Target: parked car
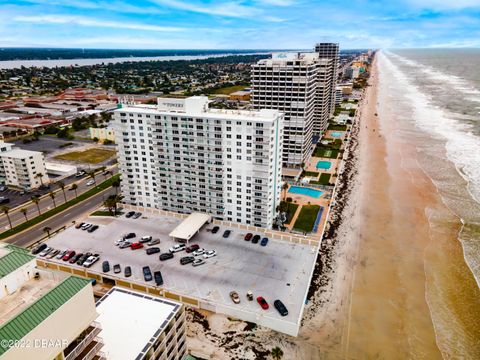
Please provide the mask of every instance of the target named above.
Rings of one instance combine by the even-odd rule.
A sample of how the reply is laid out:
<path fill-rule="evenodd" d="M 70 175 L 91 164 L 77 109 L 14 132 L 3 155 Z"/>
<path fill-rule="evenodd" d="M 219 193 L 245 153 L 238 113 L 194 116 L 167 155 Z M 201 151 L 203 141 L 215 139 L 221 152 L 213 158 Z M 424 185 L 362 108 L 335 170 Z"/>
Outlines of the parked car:
<path fill-rule="evenodd" d="M 84 223 L 81 228 L 82 230 L 86 230 L 92 226 L 92 224 L 88 223 Z"/>
<path fill-rule="evenodd" d="M 171 259 L 174 257 L 173 253 L 164 253 L 160 255 L 159 258 L 160 261 L 163 261 Z"/>
<path fill-rule="evenodd" d="M 217 233 L 219 230 L 220 229 L 219 226 L 214 226 L 211 231 L 213 234 Z"/>
<path fill-rule="evenodd" d="M 194 244 L 190 246 L 185 249 L 186 252 L 189 253 L 193 252 L 199 249 L 199 245 L 198 244 Z"/>
<path fill-rule="evenodd" d="M 135 238 L 136 236 L 136 234 L 134 233 L 126 233 L 128 234 L 124 235 L 123 239 L 128 239 Z"/>
<path fill-rule="evenodd" d="M 142 214 L 143 213 L 137 212 L 131 217 L 135 219 L 136 219 L 140 217 Z"/>
<path fill-rule="evenodd" d="M 131 218 L 135 213 L 135 211 L 130 211 L 124 216 L 127 218 Z"/>
<path fill-rule="evenodd" d="M 83 253 L 79 253 L 75 255 L 69 260 L 70 265 L 71 264 L 73 264 L 77 262 L 83 255 Z"/>
<path fill-rule="evenodd" d="M 148 235 L 150 236 L 144 236 L 140 238 L 139 242 L 142 243 L 146 243 L 152 240 L 152 236 Z"/>
<path fill-rule="evenodd" d="M 7 187 L 4 185 L 0 185 L 0 192 L 3 192 L 7 190 Z"/>
<path fill-rule="evenodd" d="M 131 250 L 135 250 L 138 249 L 143 248 L 143 244 L 139 242 L 136 242 L 132 243 L 130 247 L 131 247 Z"/>
<path fill-rule="evenodd" d="M 71 250 L 67 251 L 67 252 L 62 259 L 64 261 L 68 261 L 76 254 L 74 250 Z"/>
<path fill-rule="evenodd" d="M 155 253 L 160 253 L 160 248 L 158 247 L 151 247 L 146 249 L 146 254 L 148 255 L 157 254 Z"/>
<path fill-rule="evenodd" d="M 121 268 L 120 264 L 116 264 L 113 266 L 113 270 L 115 274 L 117 274 L 121 272 Z"/>
<path fill-rule="evenodd" d="M 203 255 L 204 258 L 210 258 L 216 256 L 217 254 L 215 250 L 212 250 L 205 252 Z"/>
<path fill-rule="evenodd" d="M 91 233 L 98 229 L 99 227 L 98 225 L 94 225 L 90 227 L 87 231 L 90 233 Z"/>
<path fill-rule="evenodd" d="M 92 180 L 89 180 L 86 184 L 86 186 L 91 186 L 95 184 L 95 182 L 92 178 Z"/>
<path fill-rule="evenodd" d="M 3 204 L 11 202 L 9 201 L 11 200 L 7 197 L 1 196 L 0 199 L 0 204 Z"/>
<path fill-rule="evenodd" d="M 117 240 L 116 239 L 114 243 L 117 247 L 118 246 L 126 240 L 122 237 L 123 238 L 121 238 Z"/>
<path fill-rule="evenodd" d="M 182 265 L 186 265 L 186 264 L 194 262 L 195 258 L 192 256 L 185 256 L 180 259 L 180 264 Z"/>
<path fill-rule="evenodd" d="M 230 295 L 230 297 L 235 304 L 239 304 L 240 303 L 240 299 L 239 294 L 235 291 L 231 291 L 229 295 Z"/>
<path fill-rule="evenodd" d="M 108 261 L 103 261 L 102 266 L 102 271 L 105 273 L 110 271 L 110 265 Z"/>
<path fill-rule="evenodd" d="M 125 277 L 130 277 L 132 274 L 131 268 L 130 266 L 126 266 L 124 269 L 124 273 Z"/>
<path fill-rule="evenodd" d="M 186 247 L 185 244 L 177 244 L 172 247 L 168 249 L 171 253 L 175 253 L 180 251 L 185 250 Z"/>
<path fill-rule="evenodd" d="M 253 301 L 253 295 L 252 291 L 248 290 L 250 291 L 247 291 L 246 296 L 249 301 Z"/>
<path fill-rule="evenodd" d="M 95 262 L 99 260 L 99 255 L 97 254 L 93 255 L 91 255 L 83 264 L 84 267 L 88 268 L 92 266 Z"/>
<path fill-rule="evenodd" d="M 76 229 L 80 229 L 85 223 L 86 222 L 79 222 L 81 223 L 77 223 L 75 226 Z"/>
<path fill-rule="evenodd" d="M 47 246 L 44 250 L 40 252 L 39 256 L 44 257 L 50 253 L 50 252 L 54 250 L 52 249 L 54 248 L 50 247 Z"/>
<path fill-rule="evenodd" d="M 148 242 L 147 245 L 148 246 L 152 246 L 158 244 L 160 244 L 160 239 L 156 238 L 157 239 L 154 239 Z"/>
<path fill-rule="evenodd" d="M 244 238 L 245 241 L 250 241 L 252 239 L 253 235 L 252 233 L 247 233 Z"/>
<path fill-rule="evenodd" d="M 49 253 L 46 257 L 46 258 L 51 259 L 57 256 L 60 252 L 60 250 L 56 249 L 58 250 L 54 250 Z"/>
<path fill-rule="evenodd" d="M 258 243 L 261 237 L 259 236 L 261 235 L 255 235 L 254 237 L 253 235 L 252 242 L 253 243 L 255 244 Z"/>
<path fill-rule="evenodd" d="M 68 250 L 63 250 L 62 252 L 61 250 L 55 258 L 59 260 L 60 260 L 64 257 Z"/>
<path fill-rule="evenodd" d="M 257 301 L 262 308 L 262 309 L 267 310 L 269 309 L 269 306 L 267 302 L 262 296 L 258 296 L 257 299 Z"/>
<path fill-rule="evenodd" d="M 163 285 L 163 279 L 162 275 L 160 271 L 155 271 L 154 273 L 154 277 L 156 285 L 159 286 Z"/>
<path fill-rule="evenodd" d="M 226 230 L 225 232 L 224 230 L 223 237 L 224 238 L 228 238 L 230 236 L 231 232 L 231 230 Z"/>
<path fill-rule="evenodd" d="M 47 244 L 44 243 L 40 243 L 42 244 L 39 244 L 35 247 L 33 248 L 31 252 L 35 255 L 40 253 L 41 252 L 45 249 L 47 248 Z"/>
<path fill-rule="evenodd" d="M 131 246 L 133 244 L 130 241 L 126 240 L 125 240 L 119 244 L 119 248 L 122 249 L 126 248 Z"/>
<path fill-rule="evenodd" d="M 192 263 L 192 264 L 194 267 L 199 266 L 206 263 L 206 261 L 204 259 L 200 258 L 196 258 Z"/>
<path fill-rule="evenodd" d="M 285 305 L 279 300 L 275 300 L 274 302 L 274 306 L 280 314 L 282 316 L 286 316 L 288 315 L 288 311 Z"/>
<path fill-rule="evenodd" d="M 151 271 L 149 266 L 144 266 L 143 269 L 143 273 L 145 281 L 150 281 L 152 280 L 152 276 Z"/>
<path fill-rule="evenodd" d="M 85 175 L 86 173 L 86 172 L 82 170 L 78 172 L 77 172 L 75 176 L 76 177 L 81 177 Z"/>
<path fill-rule="evenodd" d="M 76 263 L 76 264 L 81 266 L 92 254 L 93 253 L 88 252 L 84 254 L 80 257 L 78 259 Z"/>
<path fill-rule="evenodd" d="M 205 249 L 201 248 L 197 249 L 196 251 L 194 251 L 192 255 L 195 256 L 199 256 L 204 254 L 205 253 Z"/>
<path fill-rule="evenodd" d="M 261 241 L 260 245 L 262 246 L 266 246 L 268 242 L 268 238 L 266 237 L 264 237 Z"/>

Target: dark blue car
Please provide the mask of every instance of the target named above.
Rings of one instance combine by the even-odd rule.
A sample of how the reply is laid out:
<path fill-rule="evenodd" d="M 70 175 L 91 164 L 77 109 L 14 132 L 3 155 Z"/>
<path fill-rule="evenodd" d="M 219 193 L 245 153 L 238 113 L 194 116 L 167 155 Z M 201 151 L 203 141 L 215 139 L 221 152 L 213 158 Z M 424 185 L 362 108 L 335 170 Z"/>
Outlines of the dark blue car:
<path fill-rule="evenodd" d="M 266 246 L 268 242 L 268 238 L 266 237 L 264 237 L 261 241 L 260 245 L 262 246 Z"/>

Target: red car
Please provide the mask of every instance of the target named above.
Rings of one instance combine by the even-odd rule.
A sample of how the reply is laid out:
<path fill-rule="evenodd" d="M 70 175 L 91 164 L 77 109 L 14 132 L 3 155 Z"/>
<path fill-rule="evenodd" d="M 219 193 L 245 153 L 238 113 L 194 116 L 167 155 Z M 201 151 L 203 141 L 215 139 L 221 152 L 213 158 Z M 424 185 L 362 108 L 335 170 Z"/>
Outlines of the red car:
<path fill-rule="evenodd" d="M 139 242 L 134 242 L 136 243 L 132 243 L 130 247 L 131 247 L 131 250 L 135 250 L 138 249 L 143 248 L 143 244 Z"/>
<path fill-rule="evenodd" d="M 247 233 L 244 238 L 245 241 L 250 241 L 253 236 L 253 234 L 251 233 Z"/>
<path fill-rule="evenodd" d="M 269 306 L 265 299 L 261 296 L 259 296 L 258 298 L 257 296 L 257 301 L 260 305 L 263 308 L 261 309 L 268 310 L 269 308 Z"/>
<path fill-rule="evenodd" d="M 68 251 L 63 257 L 62 260 L 65 261 L 69 261 L 74 255 L 75 257 L 76 252 L 73 250 Z"/>
<path fill-rule="evenodd" d="M 195 251 L 199 249 L 199 245 L 198 244 L 194 244 L 190 246 L 185 249 L 187 253 L 190 253 Z"/>

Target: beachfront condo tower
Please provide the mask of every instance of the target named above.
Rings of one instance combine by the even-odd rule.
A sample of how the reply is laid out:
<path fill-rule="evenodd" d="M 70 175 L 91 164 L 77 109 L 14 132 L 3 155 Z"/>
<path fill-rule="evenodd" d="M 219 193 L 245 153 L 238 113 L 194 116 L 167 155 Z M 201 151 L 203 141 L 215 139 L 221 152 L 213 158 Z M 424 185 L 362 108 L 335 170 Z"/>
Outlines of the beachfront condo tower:
<path fill-rule="evenodd" d="M 339 60 L 340 62 L 339 53 L 339 43 L 317 43 L 315 47 L 315 52 L 317 52 L 320 58 L 325 59 L 329 59 L 333 61 L 332 66 L 332 71 L 330 75 L 331 89 L 329 104 L 329 114 L 332 115 L 334 111 L 335 107 L 335 91 L 337 84 L 338 72 Z"/>
<path fill-rule="evenodd" d="M 119 166 L 122 177 L 121 188 L 125 203 L 181 213 L 201 212 L 211 214 L 214 218 L 262 227 L 271 228 L 280 199 L 281 187 L 281 156 L 283 148 L 283 115 L 280 111 L 263 109 L 254 111 L 209 109 L 207 97 L 197 96 L 184 99 L 159 98 L 156 105 L 123 104 L 115 112 L 114 124 Z"/>

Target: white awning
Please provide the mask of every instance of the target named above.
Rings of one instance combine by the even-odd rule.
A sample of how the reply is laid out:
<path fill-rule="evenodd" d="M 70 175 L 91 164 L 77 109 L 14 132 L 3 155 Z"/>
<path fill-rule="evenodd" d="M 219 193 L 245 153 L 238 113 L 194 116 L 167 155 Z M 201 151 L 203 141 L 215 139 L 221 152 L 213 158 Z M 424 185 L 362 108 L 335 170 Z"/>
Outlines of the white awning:
<path fill-rule="evenodd" d="M 211 216 L 207 214 L 199 213 L 192 213 L 179 224 L 169 235 L 171 237 L 176 239 L 187 240 L 187 241 L 195 235 L 201 228 L 204 224 L 211 221 Z"/>

